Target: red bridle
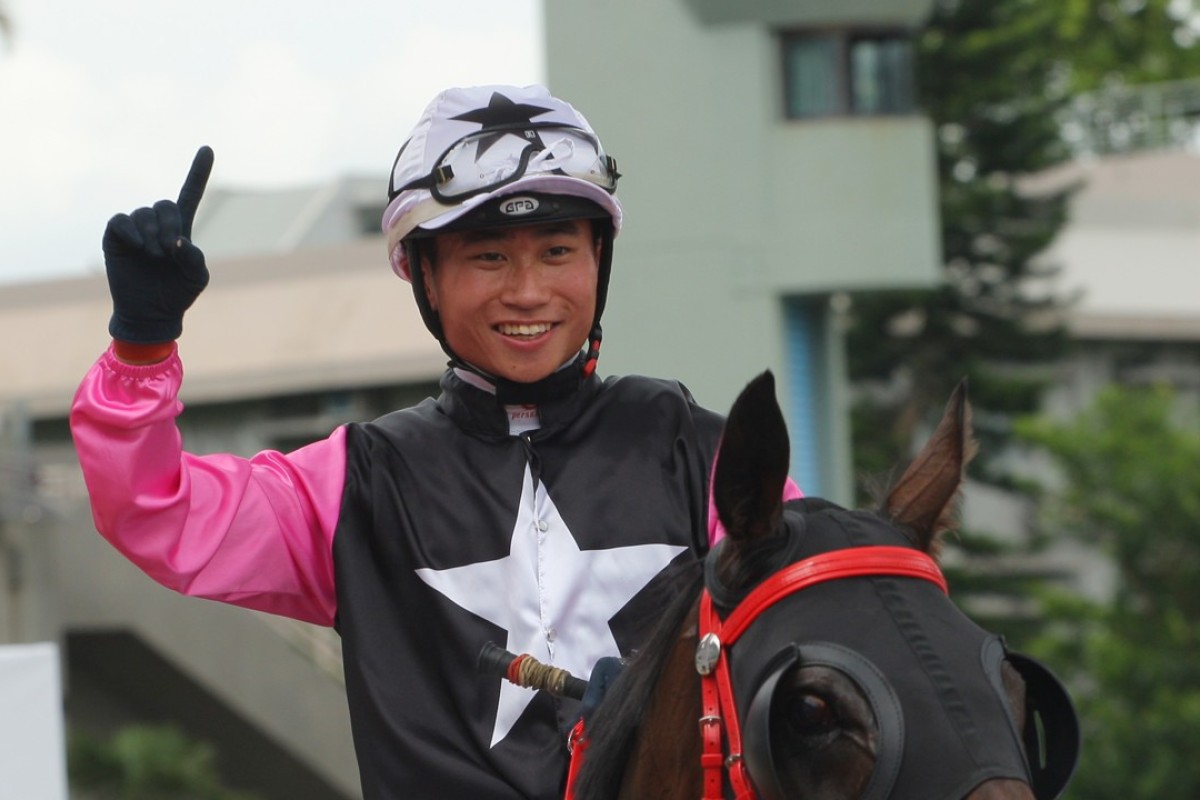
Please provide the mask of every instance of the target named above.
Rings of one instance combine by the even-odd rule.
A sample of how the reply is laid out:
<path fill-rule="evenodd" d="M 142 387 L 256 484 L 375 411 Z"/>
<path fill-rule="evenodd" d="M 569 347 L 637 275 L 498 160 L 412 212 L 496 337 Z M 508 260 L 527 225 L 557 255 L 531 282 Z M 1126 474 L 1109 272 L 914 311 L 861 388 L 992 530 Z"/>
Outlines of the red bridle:
<path fill-rule="evenodd" d="M 696 654 L 696 667 L 701 676 L 702 714 L 700 721 L 702 744 L 701 764 L 704 777 L 703 800 L 724 800 L 723 777 L 726 770 L 736 800 L 753 800 L 756 796 L 742 757 L 741 732 L 736 710 L 727 655 L 729 649 L 762 612 L 783 598 L 816 584 L 844 578 L 866 576 L 895 576 L 917 578 L 932 582 L 948 594 L 947 584 L 935 560 L 925 553 L 908 548 L 891 546 L 866 546 L 824 553 L 792 564 L 771 576 L 751 592 L 722 623 L 718 616 L 707 588 L 701 594 L 699 612 L 699 642 Z M 728 741 L 728 756 L 723 741 L 726 737 Z"/>

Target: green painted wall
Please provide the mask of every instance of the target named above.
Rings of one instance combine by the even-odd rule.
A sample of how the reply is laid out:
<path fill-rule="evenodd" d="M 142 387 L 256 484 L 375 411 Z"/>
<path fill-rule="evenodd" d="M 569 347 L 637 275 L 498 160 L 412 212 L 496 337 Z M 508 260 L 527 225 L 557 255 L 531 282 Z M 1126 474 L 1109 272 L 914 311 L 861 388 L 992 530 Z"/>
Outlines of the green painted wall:
<path fill-rule="evenodd" d="M 932 136 L 928 121 L 919 116 L 788 121 L 782 116 L 782 58 L 775 28 L 758 20 L 775 19 L 783 3 L 758 3 L 765 16 L 712 24 L 701 18 L 694 0 L 545 0 L 547 77 L 552 91 L 576 104 L 597 130 L 623 174 L 618 192 L 628 217 L 617 246 L 601 364 L 604 373 L 640 373 L 681 378 L 703 404 L 725 411 L 743 384 L 766 367 L 777 372 L 781 394 L 787 388 L 784 307 L 787 297 L 827 295 L 841 289 L 931 284 L 937 277 L 939 261 Z M 848 488 L 848 436 L 842 434 L 824 460 L 832 473 L 823 484 Z M 842 359 L 834 359 L 823 390 L 835 398 L 844 396 Z M 876 21 L 894 23 L 924 3 L 900 2 Z M 826 428 L 846 432 L 845 405 L 839 404 Z"/>

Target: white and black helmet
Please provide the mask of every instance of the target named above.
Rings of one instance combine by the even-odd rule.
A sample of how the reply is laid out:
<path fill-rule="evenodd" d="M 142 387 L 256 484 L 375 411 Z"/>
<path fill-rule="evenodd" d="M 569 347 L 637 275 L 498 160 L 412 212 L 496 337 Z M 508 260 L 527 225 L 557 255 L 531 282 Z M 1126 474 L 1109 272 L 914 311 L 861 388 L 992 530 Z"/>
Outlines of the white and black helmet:
<path fill-rule="evenodd" d="M 397 155 L 389 181 L 389 202 L 382 219 L 391 265 L 399 276 L 414 283 L 414 294 L 426 323 L 452 359 L 458 360 L 445 341 L 437 315 L 428 307 L 420 271 L 410 265 L 418 263 L 421 240 L 443 233 L 469 229 L 483 229 L 567 219 L 601 219 L 611 224 L 598 226 L 603 239 L 595 316 L 585 371 L 593 370 L 601 335 L 599 321 L 605 301 L 612 254 L 612 241 L 621 228 L 622 210 L 615 193 L 619 172 L 586 119 L 573 106 L 551 95 L 544 86 L 525 86 L 484 86 L 447 89 L 432 100 Z"/>
<path fill-rule="evenodd" d="M 614 193 L 618 176 L 614 160 L 606 154 L 588 121 L 571 105 L 551 95 L 545 87 L 535 85 L 526 87 L 488 86 L 447 89 L 432 100 L 397 155 L 389 181 L 389 203 L 381 220 L 394 270 L 403 278 L 411 279 L 402 243 L 411 236 L 433 235 L 492 199 L 528 192 L 581 198 L 592 201 L 612 219 L 614 232 L 619 231 L 622 213 Z"/>

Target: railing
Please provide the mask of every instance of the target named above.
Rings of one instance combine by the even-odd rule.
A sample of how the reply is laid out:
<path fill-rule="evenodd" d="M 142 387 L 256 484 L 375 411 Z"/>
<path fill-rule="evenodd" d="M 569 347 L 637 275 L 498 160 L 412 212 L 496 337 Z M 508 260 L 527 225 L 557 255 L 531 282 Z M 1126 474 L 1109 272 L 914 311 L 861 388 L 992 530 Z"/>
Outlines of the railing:
<path fill-rule="evenodd" d="M 1200 79 L 1111 88 L 1085 94 L 1075 98 L 1061 119 L 1062 134 L 1078 156 L 1084 157 L 1156 149 L 1177 149 L 1200 150 Z"/>

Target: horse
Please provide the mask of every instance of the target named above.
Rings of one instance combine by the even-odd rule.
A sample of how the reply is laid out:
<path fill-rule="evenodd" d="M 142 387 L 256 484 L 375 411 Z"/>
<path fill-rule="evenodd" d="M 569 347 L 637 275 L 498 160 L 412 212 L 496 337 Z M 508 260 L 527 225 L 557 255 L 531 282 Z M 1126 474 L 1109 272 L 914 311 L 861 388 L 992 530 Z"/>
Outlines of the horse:
<path fill-rule="evenodd" d="M 1049 670 L 975 624 L 950 601 L 936 560 L 943 535 L 952 528 L 965 467 L 975 452 L 965 382 L 954 391 L 939 425 L 920 453 L 886 493 L 879 511 L 847 510 L 822 499 L 781 500 L 790 460 L 787 430 L 769 371 L 749 383 L 730 410 L 714 470 L 711 492 L 726 535 L 686 580 L 677 602 L 664 612 L 656 634 L 635 654 L 587 722 L 581 765 L 568 790 L 574 800 L 736 798 L 827 800 L 1047 800 L 1059 796 L 1072 774 L 1079 750 L 1078 724 L 1068 693 Z"/>

